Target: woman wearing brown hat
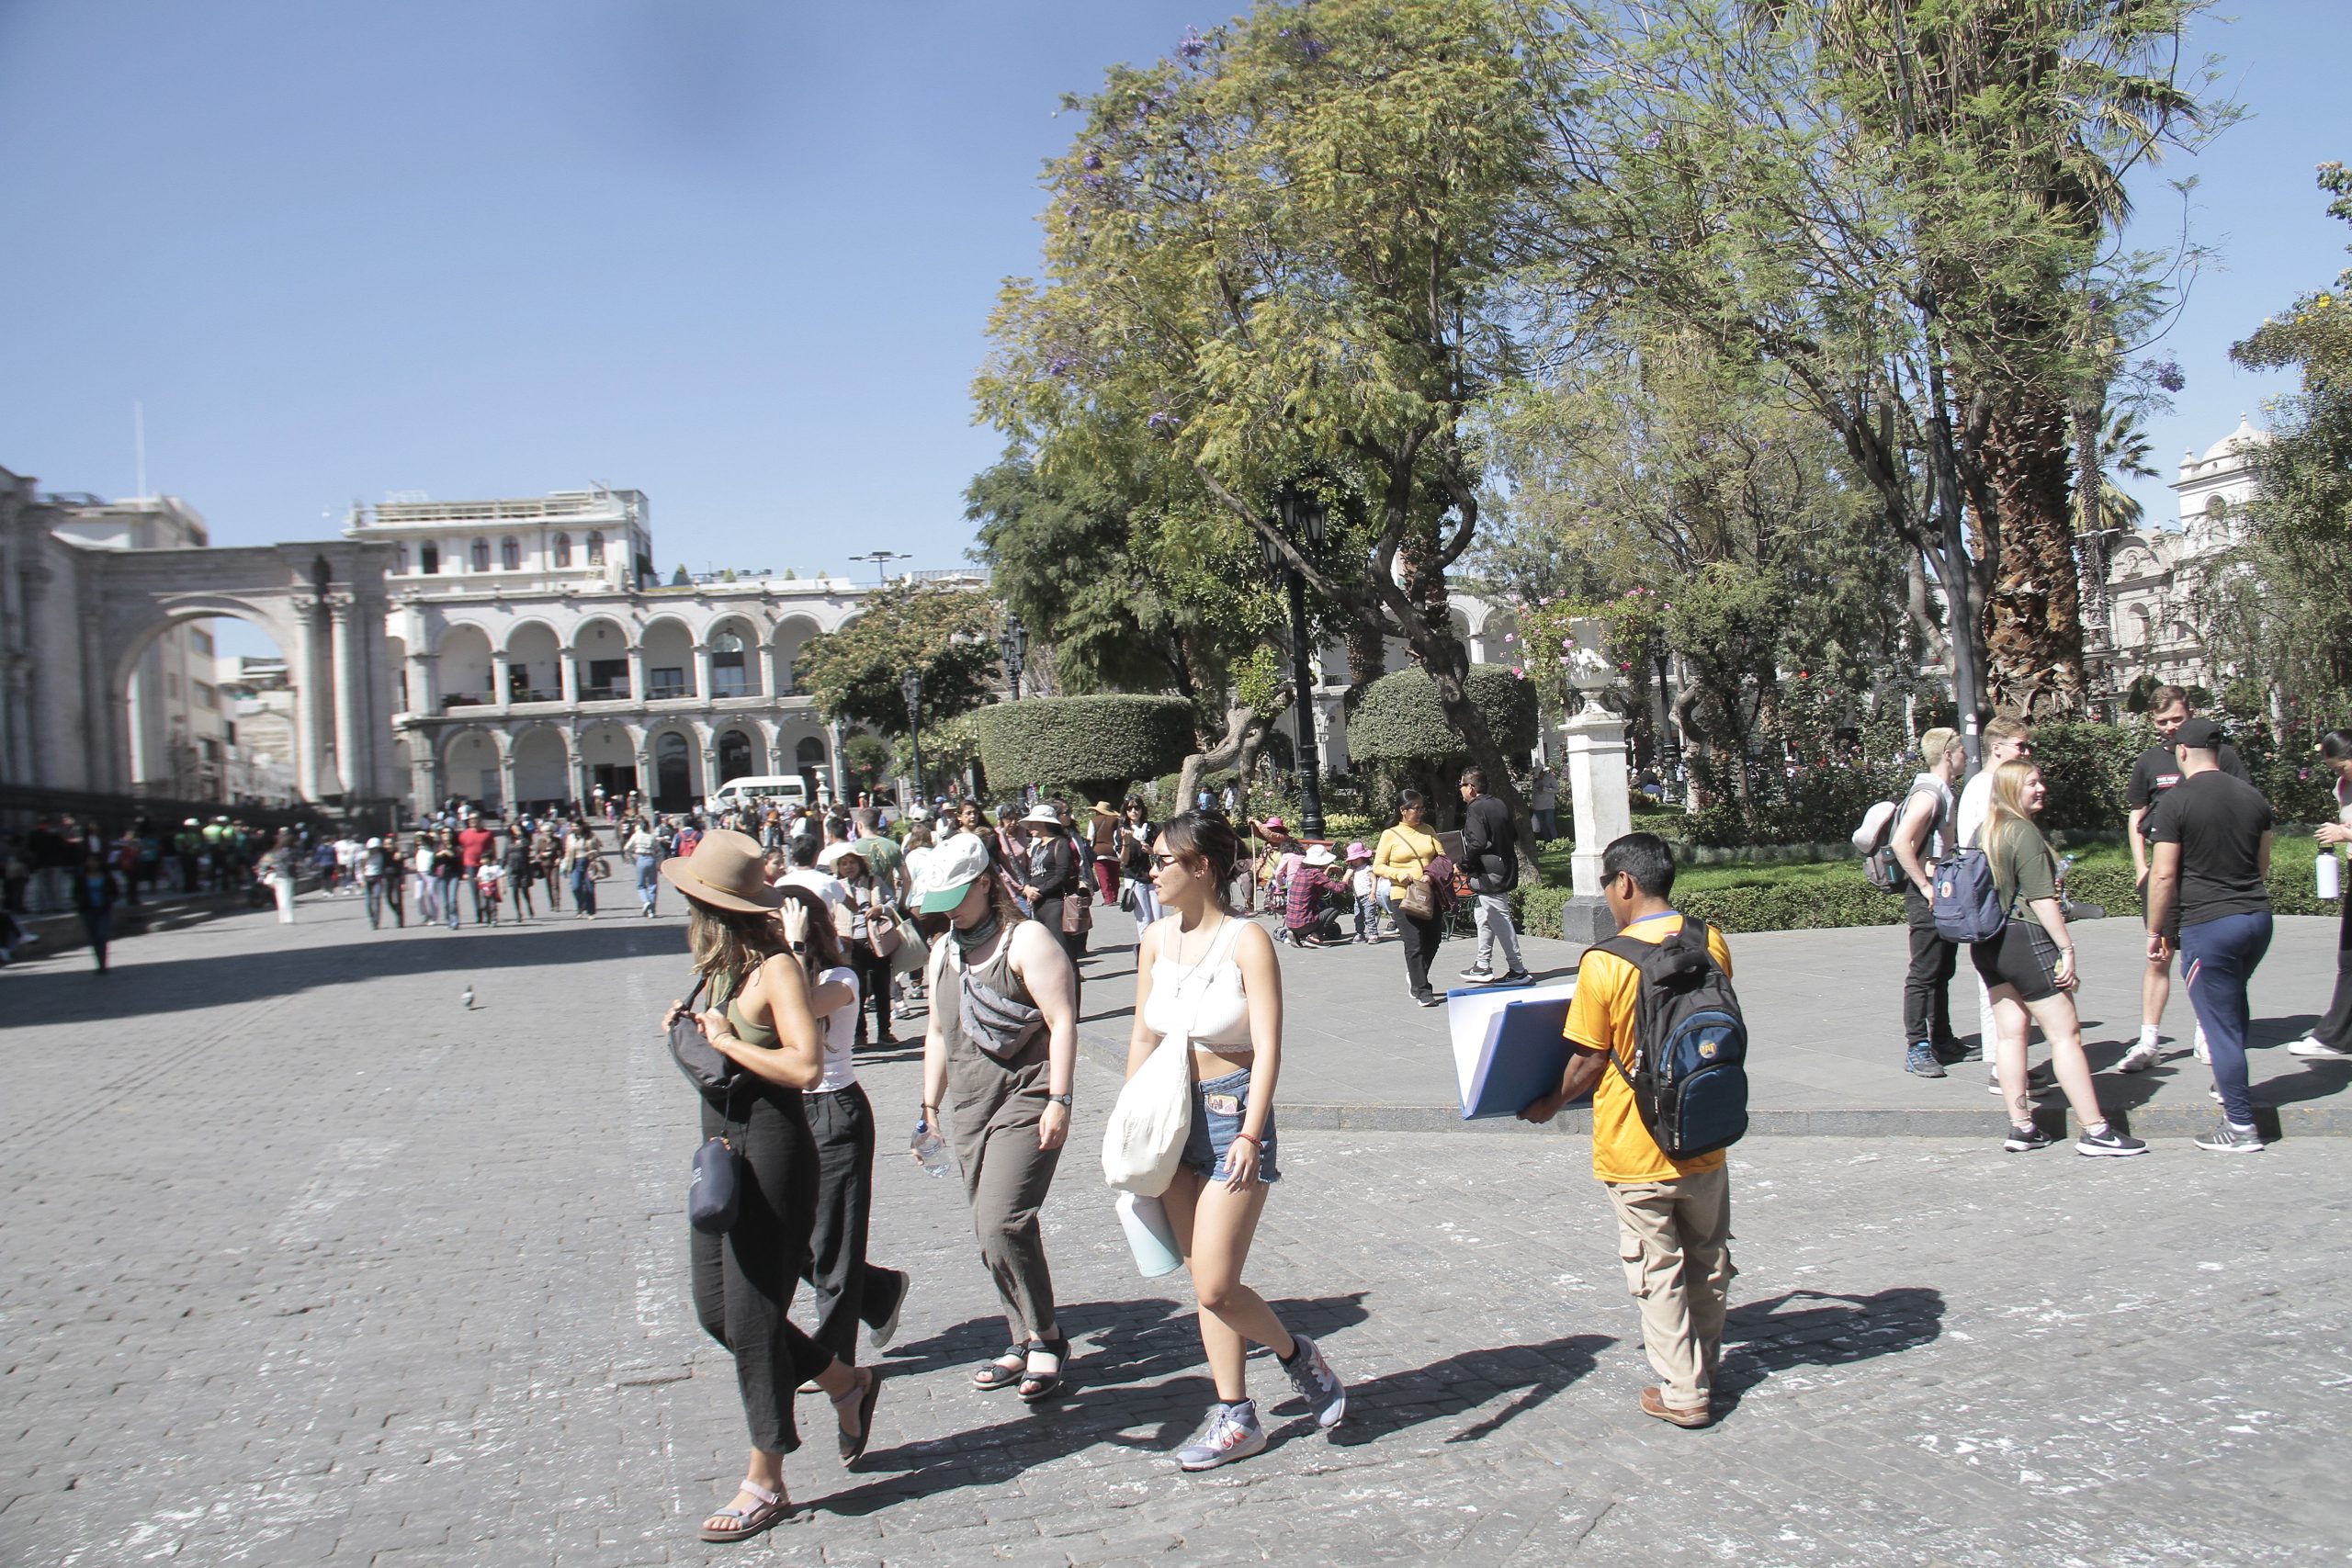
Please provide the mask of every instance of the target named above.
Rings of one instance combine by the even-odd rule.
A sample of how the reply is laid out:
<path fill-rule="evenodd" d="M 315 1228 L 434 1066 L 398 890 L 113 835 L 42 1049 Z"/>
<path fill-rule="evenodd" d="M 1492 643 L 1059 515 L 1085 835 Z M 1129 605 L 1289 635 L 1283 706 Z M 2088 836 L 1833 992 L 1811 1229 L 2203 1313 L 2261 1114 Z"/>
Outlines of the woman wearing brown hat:
<path fill-rule="evenodd" d="M 664 861 L 660 872 L 688 901 L 689 942 L 697 972 L 708 979 L 711 1007 L 695 1019 L 712 1046 L 745 1070 L 719 1103 L 703 1105 L 703 1134 L 729 1136 L 739 1153 L 740 1208 L 734 1225 L 723 1237 L 694 1232 L 691 1257 L 695 1306 L 703 1328 L 733 1354 L 752 1446 L 744 1480 L 731 1504 L 706 1517 L 699 1533 L 705 1540 L 738 1540 L 771 1528 L 787 1512 L 782 1458 L 799 1445 L 791 1403 L 797 1385 L 811 1378 L 831 1401 L 839 1422 L 838 1450 L 846 1463 L 862 1457 L 870 1435 L 880 1375 L 844 1364 L 788 1320 L 789 1303 L 811 1243 L 819 1190 L 819 1161 L 801 1096 L 825 1078 L 823 1034 L 811 1010 L 809 979 L 796 956 L 808 945 L 808 911 L 797 903 L 778 919 L 785 895 L 763 883 L 760 848 L 743 834 L 721 830 L 706 835 L 695 856 Z"/>
<path fill-rule="evenodd" d="M 918 914 L 950 917 L 949 933 L 934 944 L 929 972 L 931 1004 L 924 1052 L 922 1123 L 944 1135 L 961 1169 L 983 1258 L 1001 1296 L 1011 1337 L 1005 1352 L 977 1369 L 973 1385 L 987 1391 L 1016 1386 L 1023 1400 L 1034 1403 L 1058 1393 L 1069 1340 L 1060 1326 L 1038 1219 L 1069 1128 L 1077 1041 L 1077 975 L 1057 934 L 1035 919 L 1023 919 L 978 838 L 959 833 L 931 852 L 916 871 L 914 896 Z"/>

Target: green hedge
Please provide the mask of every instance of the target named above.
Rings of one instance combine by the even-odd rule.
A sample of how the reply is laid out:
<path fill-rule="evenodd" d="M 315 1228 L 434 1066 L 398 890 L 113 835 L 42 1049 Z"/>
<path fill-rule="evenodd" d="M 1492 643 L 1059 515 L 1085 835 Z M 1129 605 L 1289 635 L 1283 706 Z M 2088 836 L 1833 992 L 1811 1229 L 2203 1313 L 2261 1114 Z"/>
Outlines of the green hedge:
<path fill-rule="evenodd" d="M 1190 703 L 1174 696 L 1091 695 L 1030 699 L 991 705 L 970 715 L 990 784 L 1001 790 L 1033 785 L 1070 790 L 1090 799 L 1119 796 L 1136 781 L 1154 778 L 1180 763 L 1193 743 L 1193 713 Z"/>
<path fill-rule="evenodd" d="M 1466 761 L 1464 744 L 1446 719 L 1432 678 L 1415 667 L 1387 675 L 1369 685 L 1347 726 L 1347 743 L 1351 758 L 1387 765 Z M 1501 665 L 1477 664 L 1469 668 L 1464 684 L 1471 703 L 1483 716 L 1498 748 L 1506 755 L 1522 754 L 1534 747 L 1539 725 L 1534 685 Z"/>
<path fill-rule="evenodd" d="M 1811 880 L 1697 889 L 1675 897 L 1676 907 L 1731 932 L 1840 928 L 1902 923 L 1904 916 L 1902 898 L 1880 892 L 1864 882 Z M 1569 888 L 1553 886 L 1523 886 L 1518 896 L 1520 928 L 1532 935 L 1560 937 L 1562 911 L 1571 896 Z"/>

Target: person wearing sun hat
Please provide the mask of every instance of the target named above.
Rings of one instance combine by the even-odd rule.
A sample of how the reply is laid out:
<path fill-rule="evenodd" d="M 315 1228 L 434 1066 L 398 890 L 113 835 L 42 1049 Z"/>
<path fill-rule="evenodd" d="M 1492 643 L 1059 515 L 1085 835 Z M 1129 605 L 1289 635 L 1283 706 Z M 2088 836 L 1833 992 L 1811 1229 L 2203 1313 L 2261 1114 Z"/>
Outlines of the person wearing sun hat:
<path fill-rule="evenodd" d="M 696 971 L 707 982 L 709 1009 L 693 1017 L 710 1044 L 743 1070 L 716 1103 L 706 1095 L 702 1111 L 703 1137 L 727 1136 L 736 1149 L 741 1193 L 738 1219 L 725 1236 L 692 1232 L 691 1275 L 696 1316 L 706 1332 L 732 1353 L 752 1446 L 744 1479 L 731 1504 L 704 1519 L 700 1538 L 713 1542 L 743 1539 L 769 1529 L 787 1513 L 782 1458 L 799 1445 L 792 1402 L 798 1385 L 812 1379 L 834 1404 L 841 1458 L 854 1464 L 869 1441 L 880 1373 L 846 1365 L 792 1322 L 787 1312 L 813 1234 L 820 1179 L 818 1156 L 802 1095 L 825 1081 L 824 1035 L 811 1009 L 810 979 L 796 954 L 808 944 L 809 906 L 798 899 L 779 918 L 786 893 L 765 884 L 760 846 L 745 834 L 723 829 L 706 834 L 695 855 L 663 861 L 659 874 L 687 899 L 689 943 Z M 687 1014 L 681 1001 L 663 1019 L 665 1029 Z"/>
<path fill-rule="evenodd" d="M 1119 893 L 1119 837 L 1120 811 L 1107 801 L 1098 799 L 1091 807 L 1087 837 L 1090 848 L 1092 873 L 1105 906 L 1117 903 Z"/>
<path fill-rule="evenodd" d="M 825 846 L 818 857 L 818 869 L 831 874 L 842 887 L 842 901 L 833 906 L 834 921 L 851 967 L 854 970 L 864 1002 L 871 1009 L 875 1021 L 875 1044 L 895 1044 L 890 1029 L 890 965 L 876 950 L 873 929 L 877 915 L 887 915 L 887 899 L 866 858 L 866 840 L 841 840 Z M 863 1007 L 855 1020 L 854 1043 L 866 1043 Z"/>
<path fill-rule="evenodd" d="M 1307 848 L 1300 861 L 1288 874 L 1285 884 L 1283 910 L 1284 925 L 1291 942 L 1295 946 L 1321 946 L 1337 937 L 1337 914 L 1332 903 L 1349 896 L 1345 876 L 1330 869 L 1339 863 L 1329 844 L 1316 843 Z"/>
<path fill-rule="evenodd" d="M 1028 903 L 1032 916 L 1060 942 L 1074 958 L 1078 951 L 1068 935 L 1064 907 L 1067 899 L 1077 895 L 1078 868 L 1075 847 L 1059 814 L 1051 804 L 1041 801 L 1020 819 L 1028 830 L 1024 863 L 1012 866 L 1014 874 L 1022 878 L 1022 894 Z"/>
<path fill-rule="evenodd" d="M 957 833 L 932 850 L 917 869 L 913 897 L 917 914 L 949 918 L 948 932 L 934 943 L 927 977 L 931 1002 L 924 1048 L 920 1128 L 944 1135 L 961 1170 L 984 1263 L 999 1292 L 1010 1335 L 1007 1350 L 976 1370 L 973 1386 L 986 1391 L 1014 1387 L 1031 1404 L 1059 1392 L 1069 1346 L 1060 1324 L 1038 1219 L 1069 1129 L 1077 1047 L 1077 974 L 1056 930 L 1022 915 L 980 837 Z"/>

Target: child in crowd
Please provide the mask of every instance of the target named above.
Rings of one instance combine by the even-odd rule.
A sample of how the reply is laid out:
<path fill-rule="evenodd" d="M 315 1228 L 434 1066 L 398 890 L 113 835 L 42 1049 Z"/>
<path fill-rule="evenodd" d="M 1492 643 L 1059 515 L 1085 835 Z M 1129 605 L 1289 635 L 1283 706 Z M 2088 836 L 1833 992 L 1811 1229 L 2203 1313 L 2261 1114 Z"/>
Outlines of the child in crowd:
<path fill-rule="evenodd" d="M 1365 844 L 1359 840 L 1348 844 L 1345 853 L 1351 890 L 1354 900 L 1354 942 L 1363 945 L 1377 939 L 1379 929 L 1378 908 L 1375 899 L 1375 881 L 1372 869 L 1372 852 Z"/>
<path fill-rule="evenodd" d="M 479 923 L 493 925 L 497 922 L 503 892 L 504 873 L 498 862 L 486 860 L 477 869 L 476 877 L 481 901 L 481 916 Z"/>

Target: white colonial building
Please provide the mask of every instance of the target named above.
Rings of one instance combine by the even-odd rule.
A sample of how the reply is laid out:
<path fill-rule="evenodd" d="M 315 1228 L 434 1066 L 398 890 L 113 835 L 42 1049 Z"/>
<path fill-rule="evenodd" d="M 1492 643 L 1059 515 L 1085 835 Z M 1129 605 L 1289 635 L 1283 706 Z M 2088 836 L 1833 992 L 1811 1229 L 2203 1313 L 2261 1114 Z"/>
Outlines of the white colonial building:
<path fill-rule="evenodd" d="M 2165 683 L 2215 685 L 2215 677 L 2199 634 L 2198 598 L 2216 560 L 2243 541 L 2245 509 L 2256 488 L 2250 454 L 2271 437 L 2242 417 L 2237 428 L 2211 446 L 2201 456 L 2185 452 L 2178 475 L 2169 487 L 2178 498 L 2178 517 L 2119 537 L 2109 554 L 2104 623 L 2087 626 L 2093 689 L 2120 694 L 2143 675 Z M 2102 628 L 2109 639 L 2106 649 L 2098 646 Z"/>
<path fill-rule="evenodd" d="M 527 500 L 395 502 L 353 510 L 345 536 L 393 546 L 388 620 L 396 749 L 417 809 L 456 796 L 503 805 L 540 805 L 641 788 L 661 809 L 687 810 L 724 780 L 743 775 L 801 773 L 815 794 L 831 788 L 837 736 L 797 688 L 795 664 L 807 639 L 853 620 L 866 590 L 841 579 L 729 575 L 673 585 L 656 583 L 648 503 L 641 492 L 598 488 Z"/>

